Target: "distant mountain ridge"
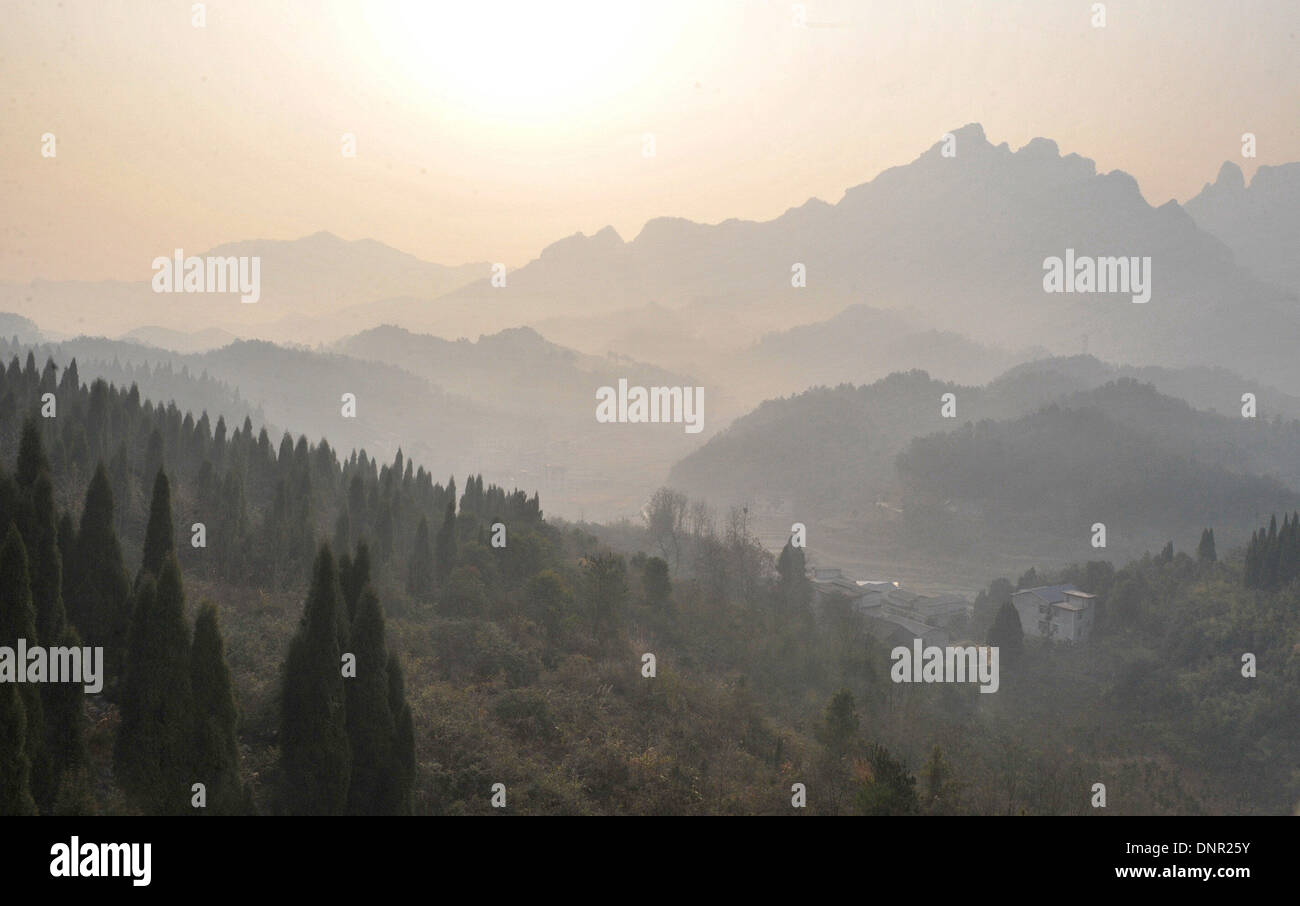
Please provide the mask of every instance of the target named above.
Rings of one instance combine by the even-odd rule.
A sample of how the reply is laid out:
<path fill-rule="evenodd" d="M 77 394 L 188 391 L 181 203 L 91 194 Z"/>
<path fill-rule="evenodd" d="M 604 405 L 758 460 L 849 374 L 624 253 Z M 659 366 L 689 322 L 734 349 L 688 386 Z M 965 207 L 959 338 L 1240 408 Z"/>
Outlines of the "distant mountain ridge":
<path fill-rule="evenodd" d="M 1231 249 L 1238 262 L 1261 277 L 1293 292 L 1300 292 L 1300 162 L 1274 166 L 1263 165 L 1258 168 L 1248 188 L 1239 165 L 1225 161 L 1215 182 L 1207 184 L 1198 195 L 1186 202 L 1184 207 L 1201 228 L 1217 237 Z"/>
<path fill-rule="evenodd" d="M 1016 151 L 988 142 L 981 127 L 975 123 L 954 131 L 956 157 L 944 157 L 940 141 L 908 165 L 888 169 L 871 181 L 849 189 L 835 205 L 814 199 L 766 223 L 731 220 L 709 226 L 671 217 L 651 220 L 631 242 L 610 231 L 564 239 L 512 274 L 505 289 L 478 280 L 440 299 L 441 316 L 471 315 L 523 323 L 585 312 L 590 317 L 656 303 L 671 308 L 742 300 L 756 318 L 785 318 L 786 328 L 831 317 L 854 303 L 902 312 L 930 329 L 955 332 L 981 344 L 1003 347 L 1038 346 L 1057 354 L 1077 350 L 1082 342 L 1104 358 L 1170 366 L 1213 365 L 1236 367 L 1279 384 L 1299 376 L 1290 351 L 1300 340 L 1300 320 L 1294 295 L 1260 280 L 1173 201 L 1155 208 L 1145 201 L 1134 178 L 1122 172 L 1098 173 L 1094 162 L 1075 154 L 1062 155 L 1055 142 L 1038 137 Z M 1151 302 L 1135 306 L 1126 295 L 1051 294 L 1043 291 L 1043 261 L 1071 249 L 1088 256 L 1151 257 L 1154 289 Z M 807 287 L 791 286 L 791 268 L 798 263 L 806 267 Z"/>

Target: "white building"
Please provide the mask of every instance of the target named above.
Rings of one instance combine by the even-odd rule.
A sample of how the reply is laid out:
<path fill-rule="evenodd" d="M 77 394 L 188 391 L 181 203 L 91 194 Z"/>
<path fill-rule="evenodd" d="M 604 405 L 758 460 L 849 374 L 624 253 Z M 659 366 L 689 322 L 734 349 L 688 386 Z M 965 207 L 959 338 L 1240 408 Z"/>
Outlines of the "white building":
<path fill-rule="evenodd" d="M 1086 641 L 1091 632 L 1095 617 L 1094 595 L 1080 591 L 1074 585 L 1059 585 L 1024 589 L 1013 593 L 1012 602 L 1018 614 L 1024 635 L 1063 641 Z"/>

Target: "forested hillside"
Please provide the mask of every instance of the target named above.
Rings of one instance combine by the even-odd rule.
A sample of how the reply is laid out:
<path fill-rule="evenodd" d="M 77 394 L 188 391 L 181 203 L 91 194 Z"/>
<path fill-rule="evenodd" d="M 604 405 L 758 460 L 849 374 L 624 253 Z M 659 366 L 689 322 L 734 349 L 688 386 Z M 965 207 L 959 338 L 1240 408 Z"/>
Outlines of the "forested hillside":
<path fill-rule="evenodd" d="M 1111 811 L 1282 811 L 1295 797 L 1294 718 L 1273 722 L 1295 682 L 1296 590 L 1251 591 L 1242 586 L 1239 562 L 1194 564 L 1173 552 L 1115 571 L 1108 563 L 1086 569 L 1073 579 L 1100 594 L 1106 642 L 1087 650 L 1024 646 L 1024 657 L 1004 666 L 1003 695 L 981 697 L 974 688 L 890 683 L 888 650 L 868 630 L 868 620 L 845 605 L 813 607 L 801 550 L 774 558 L 755 539 L 744 513 L 674 502 L 667 521 L 652 512 L 646 526 L 587 531 L 543 520 L 540 499 L 477 478 L 440 483 L 412 461 L 379 462 L 285 435 L 278 444 L 248 422 L 233 428 L 98 382 L 78 386 L 74 366 L 11 362 L 0 383 L 0 641 L 105 647 L 106 677 L 102 693 L 84 695 L 79 686 L 0 684 L 0 813 L 195 813 L 195 783 L 202 783 L 207 813 L 789 813 L 794 784 L 805 784 L 809 813 L 1084 813 L 1092 777 L 1116 785 Z M 1198 677 L 1220 680 L 1238 649 L 1249 644 L 1270 677 L 1238 692 L 1186 684 Z M 1206 740 L 1187 736 L 1187 726 L 1133 720 L 1135 707 L 1199 714 Z M 1010 592 L 1001 582 L 980 603 L 971 639 L 983 640 L 994 600 Z M 1214 660 L 1179 662 L 1194 640 L 1215 638 Z M 1252 764 L 1271 763 L 1244 778 L 1225 753 L 1240 746 Z M 1047 731 L 1035 722 L 1045 707 L 1058 717 Z M 1260 737 L 1244 721 L 1273 721 Z"/>

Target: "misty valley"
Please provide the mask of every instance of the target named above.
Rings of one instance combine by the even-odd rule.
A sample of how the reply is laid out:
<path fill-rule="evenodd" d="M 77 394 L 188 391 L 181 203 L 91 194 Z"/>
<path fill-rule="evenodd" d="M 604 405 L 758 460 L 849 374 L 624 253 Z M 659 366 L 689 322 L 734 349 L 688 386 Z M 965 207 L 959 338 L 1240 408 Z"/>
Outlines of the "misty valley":
<path fill-rule="evenodd" d="M 459 877 L 516 879 L 528 892 L 559 863 L 541 847 L 500 847 L 500 826 L 461 823 L 449 843 L 407 822 L 325 823 L 323 817 L 849 817 L 922 819 L 938 835 L 956 817 L 1059 819 L 962 828 L 940 852 L 910 833 L 871 833 L 875 859 L 1006 894 L 1158 877 L 1200 881 L 1231 899 L 1251 873 L 1285 890 L 1290 850 L 1274 817 L 1300 816 L 1300 128 L 1295 116 L 1297 4 L 996 2 L 758 4 L 671 0 L 110 3 L 7 3 L 0 42 L 5 104 L 0 202 L 0 814 L 7 822 L 5 871 L 70 889 L 255 894 L 267 877 L 349 898 L 348 882 L 422 883 L 432 855 Z M 650 858 L 656 824 L 565 838 L 585 866 L 650 867 L 690 891 L 690 858 Z M 828 866 L 858 837 L 803 827 L 748 845 L 776 864 Z"/>

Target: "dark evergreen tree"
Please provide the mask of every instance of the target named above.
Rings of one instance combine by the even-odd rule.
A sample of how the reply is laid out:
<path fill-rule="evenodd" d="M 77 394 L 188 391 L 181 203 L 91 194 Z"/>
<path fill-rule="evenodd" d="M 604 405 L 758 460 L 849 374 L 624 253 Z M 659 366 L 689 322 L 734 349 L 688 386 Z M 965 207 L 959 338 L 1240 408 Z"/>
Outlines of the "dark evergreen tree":
<path fill-rule="evenodd" d="M 671 583 L 669 575 L 669 569 L 667 561 L 660 557 L 651 557 L 645 561 L 643 577 L 643 583 L 647 601 L 651 606 L 662 607 L 667 603 L 671 592 Z"/>
<path fill-rule="evenodd" d="M 389 811 L 394 814 L 404 815 L 411 813 L 415 770 L 414 734 L 412 713 L 405 694 L 404 674 L 396 653 L 390 653 L 387 666 L 389 711 L 393 716 L 394 723 L 393 764 L 388 792 Z"/>
<path fill-rule="evenodd" d="M 832 697 L 825 711 L 823 723 L 818 732 L 818 736 L 830 755 L 838 758 L 848 754 L 853 746 L 859 727 L 859 720 L 853 695 L 848 689 L 841 689 Z"/>
<path fill-rule="evenodd" d="M 862 814 L 872 816 L 901 816 L 914 815 L 919 812 L 919 801 L 915 788 L 916 778 L 908 772 L 903 762 L 895 758 L 882 745 L 872 745 L 869 751 L 869 763 L 871 767 L 871 777 L 861 788 L 858 797 L 858 805 Z"/>
<path fill-rule="evenodd" d="M 30 560 L 31 589 L 33 605 L 36 615 L 36 633 L 42 644 L 50 644 L 62 635 L 66 618 L 62 593 L 62 564 L 59 550 L 58 527 L 51 480 L 48 472 L 43 471 L 37 477 L 32 488 L 28 524 L 23 534 Z"/>
<path fill-rule="evenodd" d="M 426 518 L 422 515 L 415 533 L 414 547 L 408 569 L 407 591 L 418 600 L 428 600 L 433 591 L 435 567 L 434 558 L 430 543 L 429 525 Z M 442 536 L 440 532 L 439 540 L 441 544 Z"/>
<path fill-rule="evenodd" d="M 356 676 L 344 679 L 347 710 L 347 728 L 351 752 L 351 774 L 348 798 L 348 813 L 353 814 L 383 814 L 389 812 L 388 790 L 393 771 L 395 725 L 389 705 L 388 659 L 385 641 L 385 622 L 381 606 L 373 590 L 367 588 L 361 594 L 350 636 L 351 652 L 355 657 Z"/>
<path fill-rule="evenodd" d="M 284 671 L 280 736 L 283 809 L 291 814 L 322 815 L 341 815 L 346 811 L 351 765 L 351 757 L 346 724 L 346 710 L 337 627 L 342 595 L 329 547 L 322 545 L 314 566 L 312 583 L 300 625 L 291 643 Z"/>
<path fill-rule="evenodd" d="M 1006 662 L 1015 662 L 1023 652 L 1023 627 L 1018 613 L 1011 601 L 1007 600 L 1001 605 L 989 630 L 987 640 L 989 645 L 997 647 L 1001 658 Z"/>
<path fill-rule="evenodd" d="M 31 597 L 26 550 L 16 526 L 11 524 L 0 550 L 0 645 L 16 650 L 19 639 L 24 639 L 29 647 L 40 644 L 35 625 L 36 616 Z M 24 751 L 30 772 L 30 792 L 37 803 L 49 801 L 54 794 L 53 778 L 46 750 L 46 726 L 40 684 L 24 683 L 17 685 L 25 719 Z"/>
<path fill-rule="evenodd" d="M 167 556 L 174 553 L 174 533 L 170 497 L 170 484 L 165 472 L 159 470 L 155 477 L 148 521 L 146 529 L 140 575 L 149 574 L 159 577 Z"/>
<path fill-rule="evenodd" d="M 49 759 L 50 783 L 49 801 L 40 807 L 43 813 L 72 810 L 84 814 L 88 791 L 74 789 L 88 765 L 85 735 L 86 726 L 85 705 L 86 695 L 83 684 L 72 682 L 48 683 L 44 688 L 43 704 L 47 726 L 46 747 Z M 82 647 L 82 638 L 73 626 L 66 624 L 53 644 L 65 648 L 74 649 Z"/>
<path fill-rule="evenodd" d="M 443 524 L 437 535 L 435 547 L 435 577 L 439 585 L 445 583 L 456 563 L 457 551 L 456 524 L 456 505 L 454 499 L 447 503 Z"/>
<path fill-rule="evenodd" d="M 191 637 L 184 610 L 184 598 L 179 566 L 174 553 L 167 553 L 161 565 L 161 573 L 155 581 L 152 572 L 144 572 L 136 591 L 121 700 L 121 720 L 114 748 L 114 770 L 120 784 L 135 807 L 148 814 L 187 814 L 191 808 L 191 785 L 196 782 L 194 759 L 194 704 L 191 681 Z"/>
<path fill-rule="evenodd" d="M 346 614 L 349 625 L 355 620 L 358 603 L 362 592 L 370 582 L 371 568 L 368 545 L 363 541 L 357 545 L 355 558 L 350 558 L 345 554 L 340 559 L 340 583 L 346 605 Z"/>
<path fill-rule="evenodd" d="M 24 816 L 36 814 L 36 806 L 30 790 L 30 762 L 26 747 L 27 724 L 25 711 L 19 685 L 15 683 L 5 682 L 0 684 L 0 816 Z"/>
<path fill-rule="evenodd" d="M 238 715 L 215 607 L 208 602 L 200 607 L 195 624 L 191 661 L 191 683 L 194 697 L 195 731 L 194 780 L 206 784 L 207 813 L 218 815 L 240 814 L 246 811 L 245 798 L 240 778 L 237 733 Z"/>
<path fill-rule="evenodd" d="M 49 463 L 44 451 L 38 421 L 34 416 L 28 416 L 23 423 L 17 463 L 16 477 L 19 487 L 30 490 L 41 473 L 49 469 Z"/>
<path fill-rule="evenodd" d="M 343 552 L 348 551 L 351 547 L 351 528 L 348 510 L 345 505 L 340 511 L 335 524 L 333 539 L 333 549 Z M 346 553 L 340 555 L 341 562 Z"/>
<path fill-rule="evenodd" d="M 102 461 L 97 467 L 88 488 L 75 545 L 76 556 L 70 563 L 69 585 L 71 589 L 69 601 L 72 622 L 76 625 L 88 645 L 104 647 L 110 698 L 120 677 L 127 646 L 132 606 L 130 583 L 115 529 L 113 492 Z"/>
<path fill-rule="evenodd" d="M 1213 530 L 1207 527 L 1203 532 L 1198 545 L 1197 558 L 1203 562 L 1215 562 L 1217 559 Z"/>
<path fill-rule="evenodd" d="M 794 546 L 788 539 L 777 560 L 778 584 L 778 592 L 783 613 L 791 613 L 801 611 L 811 603 L 812 589 L 806 574 L 805 552 L 802 548 Z"/>

